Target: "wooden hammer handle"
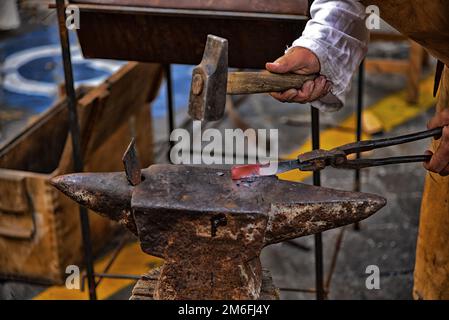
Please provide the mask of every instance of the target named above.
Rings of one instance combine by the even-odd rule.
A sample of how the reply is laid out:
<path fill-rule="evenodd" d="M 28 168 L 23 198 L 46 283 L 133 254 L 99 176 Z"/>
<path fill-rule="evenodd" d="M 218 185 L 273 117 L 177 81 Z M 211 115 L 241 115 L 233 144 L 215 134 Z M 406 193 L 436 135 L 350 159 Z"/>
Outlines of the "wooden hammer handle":
<path fill-rule="evenodd" d="M 299 89 L 307 80 L 313 80 L 318 76 L 317 74 L 311 75 L 283 74 L 277 74 L 264 71 L 262 72 L 230 72 L 228 75 L 227 94 L 231 95 L 260 93 L 277 92 L 281 92 L 293 88 Z"/>

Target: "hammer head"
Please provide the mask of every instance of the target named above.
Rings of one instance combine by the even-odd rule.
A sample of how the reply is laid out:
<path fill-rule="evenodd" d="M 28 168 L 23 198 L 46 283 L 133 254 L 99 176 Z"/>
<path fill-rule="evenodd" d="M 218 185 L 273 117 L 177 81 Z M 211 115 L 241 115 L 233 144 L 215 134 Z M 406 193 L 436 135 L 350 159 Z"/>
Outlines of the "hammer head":
<path fill-rule="evenodd" d="M 217 121 L 221 119 L 224 113 L 226 101 L 228 70 L 228 42 L 226 39 L 211 35 L 208 35 L 207 41 L 202 61 L 199 65 L 195 67 L 193 71 L 192 80 L 189 103 L 189 115 L 195 120 Z"/>

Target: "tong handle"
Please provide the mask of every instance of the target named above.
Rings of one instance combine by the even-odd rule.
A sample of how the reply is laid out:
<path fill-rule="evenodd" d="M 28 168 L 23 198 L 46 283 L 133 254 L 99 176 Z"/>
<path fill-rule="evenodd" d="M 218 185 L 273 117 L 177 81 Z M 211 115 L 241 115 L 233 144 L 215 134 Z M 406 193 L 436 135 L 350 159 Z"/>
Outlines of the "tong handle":
<path fill-rule="evenodd" d="M 380 139 L 376 140 L 368 140 L 347 144 L 335 149 L 343 152 L 347 155 L 355 153 L 364 152 L 387 147 L 395 145 L 399 145 L 432 137 L 438 137 L 442 135 L 442 126 L 437 128 L 433 129 L 406 135 L 389 138 Z M 420 162 L 418 161 L 411 161 L 414 162 Z"/>
<path fill-rule="evenodd" d="M 394 164 L 410 163 L 421 162 L 425 162 L 430 161 L 432 155 L 416 155 L 414 156 L 406 156 L 386 158 L 374 159 L 363 159 L 349 160 L 341 164 L 335 166 L 336 168 L 341 169 L 359 169 Z"/>

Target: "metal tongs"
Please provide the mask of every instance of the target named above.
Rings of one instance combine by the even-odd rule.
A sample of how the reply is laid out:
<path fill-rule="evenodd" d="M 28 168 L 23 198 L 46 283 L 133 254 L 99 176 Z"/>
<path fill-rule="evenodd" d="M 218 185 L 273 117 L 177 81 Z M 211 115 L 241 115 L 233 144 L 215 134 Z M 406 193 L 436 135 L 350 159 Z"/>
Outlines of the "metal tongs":
<path fill-rule="evenodd" d="M 375 159 L 362 159 L 348 160 L 349 155 L 383 148 L 396 145 L 399 145 L 432 137 L 438 137 L 442 135 L 443 128 L 439 127 L 434 129 L 396 137 L 373 140 L 367 140 L 348 144 L 332 149 L 328 151 L 324 150 L 316 150 L 303 154 L 298 157 L 299 165 L 299 169 L 303 171 L 315 171 L 324 169 L 327 165 L 335 168 L 350 169 L 357 169 L 387 165 L 392 164 L 410 163 L 417 162 L 425 162 L 431 160 L 431 155 L 418 155 L 394 157 Z"/>
<path fill-rule="evenodd" d="M 236 180 L 244 178 L 278 174 L 296 169 L 303 171 L 318 171 L 330 166 L 340 169 L 357 169 L 394 164 L 421 162 L 426 162 L 431 159 L 432 155 L 416 155 L 395 157 L 372 159 L 356 159 L 352 160 L 348 159 L 349 155 L 416 141 L 432 137 L 441 137 L 443 128 L 439 127 L 434 129 L 396 137 L 373 140 L 367 140 L 348 144 L 329 150 L 315 150 L 300 155 L 297 160 L 283 161 L 276 163 L 278 169 L 273 174 L 272 165 L 248 165 L 236 166 L 232 168 L 232 178 Z"/>

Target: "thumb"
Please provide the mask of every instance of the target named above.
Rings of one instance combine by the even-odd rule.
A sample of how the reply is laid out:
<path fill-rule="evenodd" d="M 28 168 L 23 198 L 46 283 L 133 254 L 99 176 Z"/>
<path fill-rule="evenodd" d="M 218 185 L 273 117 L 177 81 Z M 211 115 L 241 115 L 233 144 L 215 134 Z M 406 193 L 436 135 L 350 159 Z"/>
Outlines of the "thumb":
<path fill-rule="evenodd" d="M 275 62 L 271 62 L 266 64 L 266 69 L 271 72 L 276 73 L 287 73 L 295 70 L 292 69 L 295 67 L 295 62 L 292 56 L 293 55 L 284 55 L 276 60 Z"/>

